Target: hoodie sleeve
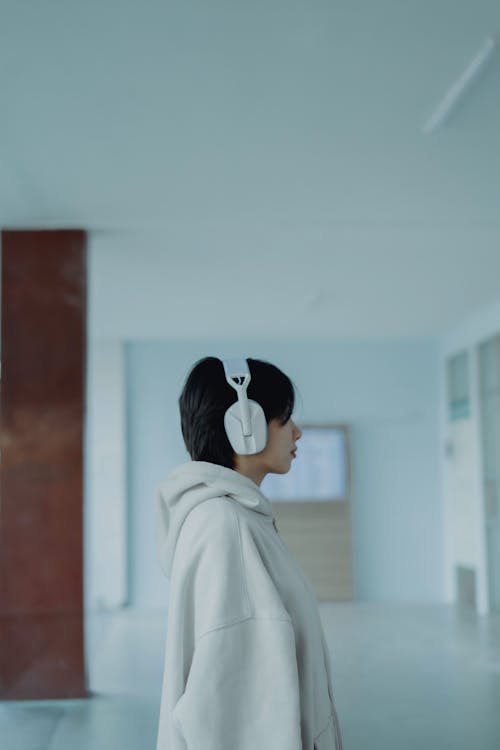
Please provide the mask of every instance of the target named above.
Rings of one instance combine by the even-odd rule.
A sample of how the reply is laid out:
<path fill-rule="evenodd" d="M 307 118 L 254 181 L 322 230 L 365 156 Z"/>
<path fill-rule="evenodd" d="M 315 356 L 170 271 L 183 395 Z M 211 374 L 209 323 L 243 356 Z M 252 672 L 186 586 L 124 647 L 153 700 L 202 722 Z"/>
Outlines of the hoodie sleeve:
<path fill-rule="evenodd" d="M 266 619 L 250 618 L 208 632 L 199 639 L 196 645 L 184 692 L 174 707 L 173 720 L 184 739 L 188 750 L 302 750 L 300 712 L 300 697 L 293 624 L 287 619 Z"/>

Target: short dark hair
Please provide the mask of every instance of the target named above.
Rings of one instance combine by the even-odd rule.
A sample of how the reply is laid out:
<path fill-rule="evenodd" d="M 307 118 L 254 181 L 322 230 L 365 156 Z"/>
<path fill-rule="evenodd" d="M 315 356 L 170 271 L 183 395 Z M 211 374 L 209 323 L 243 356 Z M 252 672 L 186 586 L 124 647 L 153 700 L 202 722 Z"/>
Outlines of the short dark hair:
<path fill-rule="evenodd" d="M 224 429 L 224 415 L 229 406 L 237 400 L 237 392 L 226 380 L 223 364 L 219 358 L 209 356 L 196 361 L 189 373 L 179 398 L 182 435 L 191 459 L 215 463 L 233 469 L 235 468 L 235 454 Z M 262 406 L 267 423 L 277 418 L 284 425 L 292 415 L 295 402 L 295 386 L 288 376 L 277 367 L 269 362 L 258 359 L 247 358 L 251 379 L 247 389 L 248 398 L 256 401 Z"/>

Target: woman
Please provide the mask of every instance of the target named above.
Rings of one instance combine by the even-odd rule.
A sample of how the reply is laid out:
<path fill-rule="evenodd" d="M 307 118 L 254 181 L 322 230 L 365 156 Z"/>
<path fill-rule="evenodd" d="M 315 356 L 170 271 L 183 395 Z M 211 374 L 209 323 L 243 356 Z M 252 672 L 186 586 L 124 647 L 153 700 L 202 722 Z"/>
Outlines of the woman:
<path fill-rule="evenodd" d="M 328 652 L 314 590 L 277 531 L 270 502 L 259 488 L 266 473 L 288 473 L 301 433 L 292 418 L 295 399 L 294 385 L 278 367 L 258 359 L 239 360 L 248 373 L 243 378 L 231 377 L 229 361 L 209 356 L 196 362 L 188 376 L 179 399 L 182 434 L 192 460 L 173 471 L 159 488 L 157 508 L 159 554 L 162 567 L 170 582 L 169 604 L 164 676 L 158 733 L 157 750 L 341 750 L 342 740 L 334 703 Z"/>

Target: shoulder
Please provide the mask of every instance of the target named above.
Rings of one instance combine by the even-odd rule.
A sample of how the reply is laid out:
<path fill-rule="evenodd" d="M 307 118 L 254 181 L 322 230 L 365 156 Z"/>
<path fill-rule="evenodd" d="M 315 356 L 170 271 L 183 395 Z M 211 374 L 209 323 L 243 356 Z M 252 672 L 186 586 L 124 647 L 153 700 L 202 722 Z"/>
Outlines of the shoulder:
<path fill-rule="evenodd" d="M 219 539 L 223 538 L 235 528 L 237 523 L 236 511 L 231 500 L 225 496 L 214 497 L 202 502 L 191 510 L 188 514 L 183 525 L 182 532 L 185 536 L 192 537 L 193 535 L 199 538 L 200 534 L 204 536 L 209 534 L 212 539 L 215 535 L 215 538 Z"/>
<path fill-rule="evenodd" d="M 201 503 L 189 512 L 183 524 L 178 541 L 179 549 L 183 549 L 183 557 L 187 556 L 198 565 L 200 562 L 207 563 L 212 567 L 230 566 L 241 559 L 241 543 L 239 523 L 236 510 L 232 501 L 224 496 L 211 498 Z"/>
<path fill-rule="evenodd" d="M 207 631 L 251 616 L 253 612 L 249 599 L 238 520 L 231 500 L 227 498 L 211 498 L 193 509 L 186 518 L 178 540 L 177 559 L 177 582 L 179 590 L 183 591 L 184 605 L 189 601 L 194 622 L 194 632 L 196 636 Z"/>

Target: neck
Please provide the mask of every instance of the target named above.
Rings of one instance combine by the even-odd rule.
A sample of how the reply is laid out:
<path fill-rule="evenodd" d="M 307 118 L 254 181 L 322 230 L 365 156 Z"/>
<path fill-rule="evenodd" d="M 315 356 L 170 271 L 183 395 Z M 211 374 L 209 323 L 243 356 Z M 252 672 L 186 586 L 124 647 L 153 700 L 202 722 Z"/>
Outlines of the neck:
<path fill-rule="evenodd" d="M 256 485 L 260 486 L 261 483 L 267 472 L 250 460 L 251 456 L 237 455 L 235 457 L 235 464 L 234 469 L 245 476 L 251 479 Z"/>

